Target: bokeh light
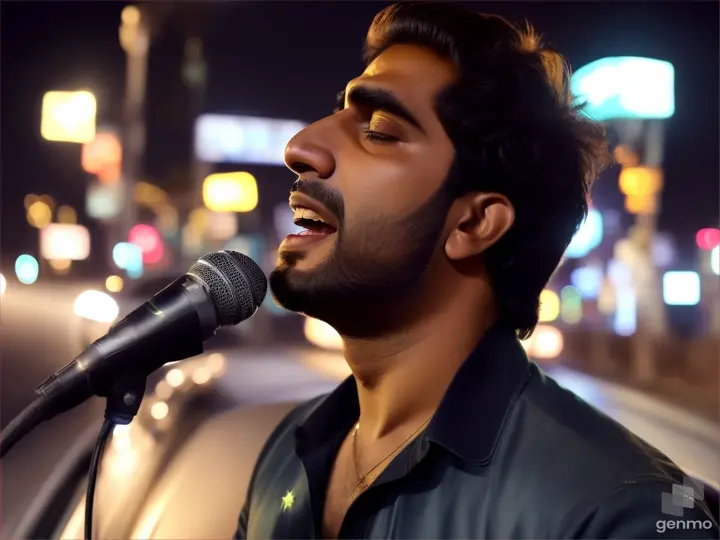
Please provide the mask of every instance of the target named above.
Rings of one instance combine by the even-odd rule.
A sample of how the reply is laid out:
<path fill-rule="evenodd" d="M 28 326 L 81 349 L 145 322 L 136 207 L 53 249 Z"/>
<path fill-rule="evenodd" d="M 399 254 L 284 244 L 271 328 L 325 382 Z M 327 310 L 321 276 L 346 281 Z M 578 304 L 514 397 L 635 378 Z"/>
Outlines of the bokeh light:
<path fill-rule="evenodd" d="M 151 416 L 156 420 L 161 420 L 167 417 L 169 413 L 169 406 L 164 401 L 160 401 L 152 405 L 151 410 Z"/>
<path fill-rule="evenodd" d="M 35 283 L 38 277 L 39 271 L 39 264 L 36 258 L 28 254 L 22 254 L 16 259 L 15 266 L 15 272 L 18 279 L 21 283 L 29 285 Z"/>
<path fill-rule="evenodd" d="M 304 334 L 307 340 L 314 345 L 321 348 L 331 350 L 342 350 L 344 346 L 343 340 L 337 331 L 327 323 L 323 321 L 309 317 L 307 317 L 304 326 Z"/>
<path fill-rule="evenodd" d="M 129 277 L 136 279 L 142 275 L 143 271 L 143 265 L 142 252 L 139 246 L 128 242 L 120 242 L 114 246 L 112 255 L 114 263 L 120 268 L 126 271 Z"/>
<path fill-rule="evenodd" d="M 567 286 L 562 288 L 560 295 L 561 305 L 561 317 L 567 324 L 576 324 L 580 322 L 583 316 L 583 307 L 582 296 L 579 290 L 572 286 Z"/>
<path fill-rule="evenodd" d="M 72 261 L 69 259 L 52 259 L 48 260 L 49 266 L 58 274 L 64 274 L 68 273 L 72 265 Z"/>
<path fill-rule="evenodd" d="M 255 209 L 258 203 L 258 195 L 257 182 L 253 175 L 247 172 L 232 172 L 230 173 L 220 173 L 209 175 L 204 181 L 202 189 L 203 202 L 208 209 L 217 212 L 249 212 Z"/>
<path fill-rule="evenodd" d="M 79 317 L 101 323 L 112 323 L 117 317 L 119 313 L 119 307 L 116 301 L 110 296 L 104 292 L 93 290 L 86 290 L 79 295 L 76 299 L 73 306 L 74 313 Z"/>
<path fill-rule="evenodd" d="M 66 205 L 61 205 L 57 211 L 57 219 L 59 223 L 68 224 L 77 224 L 77 213 L 73 207 Z"/>
<path fill-rule="evenodd" d="M 41 229 L 47 226 L 52 221 L 52 210 L 50 206 L 43 201 L 39 200 L 31 203 L 27 210 L 27 220 L 30 225 L 36 228 Z"/>
<path fill-rule="evenodd" d="M 0 296 L 4 295 L 7 289 L 7 281 L 4 275 L 0 273 Z"/>
<path fill-rule="evenodd" d="M 92 141 L 95 137 L 97 104 L 95 96 L 87 91 L 68 92 L 64 91 L 51 91 L 44 94 L 42 102 L 41 134 L 44 139 L 51 141 L 85 143 Z"/>
<path fill-rule="evenodd" d="M 541 292 L 539 302 L 540 300 L 539 322 L 550 322 L 556 320 L 560 313 L 560 300 L 558 296 L 553 290 L 546 289 Z"/>
<path fill-rule="evenodd" d="M 561 353 L 564 347 L 564 340 L 561 331 L 552 326 L 548 325 L 538 324 L 529 339 L 521 341 L 522 346 L 530 357 L 543 360 L 551 360 L 557 358 Z"/>
<path fill-rule="evenodd" d="M 603 270 L 599 267 L 590 266 L 586 267 L 580 267 L 573 270 L 570 277 L 571 283 L 580 293 L 584 298 L 591 299 L 597 298 L 603 281 Z"/>
<path fill-rule="evenodd" d="M 600 244 L 603 237 L 603 219 L 601 214 L 596 208 L 591 208 L 588 213 L 587 217 L 580 227 L 570 243 L 564 255 L 569 258 L 578 258 L 583 257 Z"/>
<path fill-rule="evenodd" d="M 121 277 L 115 275 L 111 275 L 106 279 L 105 286 L 108 291 L 115 293 L 119 292 L 123 289 L 124 283 Z"/>
<path fill-rule="evenodd" d="M 164 248 L 161 236 L 159 232 L 155 227 L 145 224 L 137 224 L 129 232 L 128 236 L 129 242 L 139 247 L 142 252 L 142 261 L 146 264 L 154 264 L 158 262 L 162 259 L 164 252 Z"/>
<path fill-rule="evenodd" d="M 710 259 L 710 267 L 712 272 L 716 275 L 720 275 L 720 246 L 716 246 L 711 250 Z"/>
<path fill-rule="evenodd" d="M 697 246 L 704 251 L 709 251 L 720 244 L 720 230 L 713 228 L 704 228 L 697 232 L 696 239 Z"/>
<path fill-rule="evenodd" d="M 637 328 L 637 303 L 635 291 L 628 287 L 621 287 L 617 289 L 615 297 L 615 309 L 613 321 L 613 331 L 617 334 L 623 336 L 630 336 L 634 334 Z"/>
<path fill-rule="evenodd" d="M 672 306 L 693 306 L 699 303 L 701 295 L 701 286 L 699 274 L 693 271 L 668 271 L 663 276 L 663 299 L 666 304 Z"/>

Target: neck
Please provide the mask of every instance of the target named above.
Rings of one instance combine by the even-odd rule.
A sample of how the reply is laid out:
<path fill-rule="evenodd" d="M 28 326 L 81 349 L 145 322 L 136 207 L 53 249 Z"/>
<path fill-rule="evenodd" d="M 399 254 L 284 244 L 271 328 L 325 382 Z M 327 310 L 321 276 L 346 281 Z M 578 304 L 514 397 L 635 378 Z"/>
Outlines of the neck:
<path fill-rule="evenodd" d="M 344 356 L 356 379 L 360 411 L 360 424 L 366 437 L 376 440 L 396 431 L 404 431 L 418 426 L 432 415 L 437 408 L 455 374 L 488 328 L 492 325 L 494 318 L 488 316 L 492 309 L 483 290 L 485 286 L 474 281 L 441 303 L 433 303 L 433 309 L 428 311 L 431 315 L 416 318 L 413 323 L 390 335 L 371 339 L 344 338 Z"/>

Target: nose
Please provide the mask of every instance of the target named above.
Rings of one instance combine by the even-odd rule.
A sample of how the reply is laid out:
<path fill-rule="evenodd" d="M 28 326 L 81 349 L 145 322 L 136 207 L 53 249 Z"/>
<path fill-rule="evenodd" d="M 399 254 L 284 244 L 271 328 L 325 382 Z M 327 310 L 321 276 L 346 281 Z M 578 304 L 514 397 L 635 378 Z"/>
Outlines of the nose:
<path fill-rule="evenodd" d="M 335 161 L 331 150 L 322 143 L 321 130 L 318 122 L 309 126 L 298 133 L 289 141 L 285 149 L 284 158 L 286 166 L 298 175 L 305 175 L 312 173 L 322 180 L 331 177 L 335 169 Z"/>

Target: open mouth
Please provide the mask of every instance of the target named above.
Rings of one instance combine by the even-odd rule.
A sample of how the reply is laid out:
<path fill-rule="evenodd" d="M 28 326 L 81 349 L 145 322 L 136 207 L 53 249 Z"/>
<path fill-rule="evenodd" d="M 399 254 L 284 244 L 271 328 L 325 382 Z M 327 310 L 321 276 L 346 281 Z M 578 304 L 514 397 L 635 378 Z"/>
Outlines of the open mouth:
<path fill-rule="evenodd" d="M 294 209 L 293 223 L 298 226 L 303 228 L 304 230 L 297 234 L 300 236 L 326 236 L 334 233 L 338 230 L 334 226 L 330 224 L 321 216 L 316 211 L 296 205 Z"/>

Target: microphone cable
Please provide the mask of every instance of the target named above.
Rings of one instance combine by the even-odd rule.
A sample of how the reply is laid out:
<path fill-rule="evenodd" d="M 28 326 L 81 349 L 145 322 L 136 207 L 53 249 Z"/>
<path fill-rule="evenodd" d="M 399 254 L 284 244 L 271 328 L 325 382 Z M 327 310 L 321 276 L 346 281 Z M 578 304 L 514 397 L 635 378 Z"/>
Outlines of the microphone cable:
<path fill-rule="evenodd" d="M 14 418 L 0 434 L 0 458 L 4 457 L 7 452 L 20 440 L 37 426 L 45 420 L 46 410 L 46 397 L 42 395 L 35 398 L 19 415 Z"/>
<path fill-rule="evenodd" d="M 85 506 L 84 540 L 92 540 L 93 524 L 93 508 L 95 489 L 102 455 L 107 442 L 115 427 L 115 423 L 106 418 L 103 423 L 98 436 L 90 464 Z"/>

